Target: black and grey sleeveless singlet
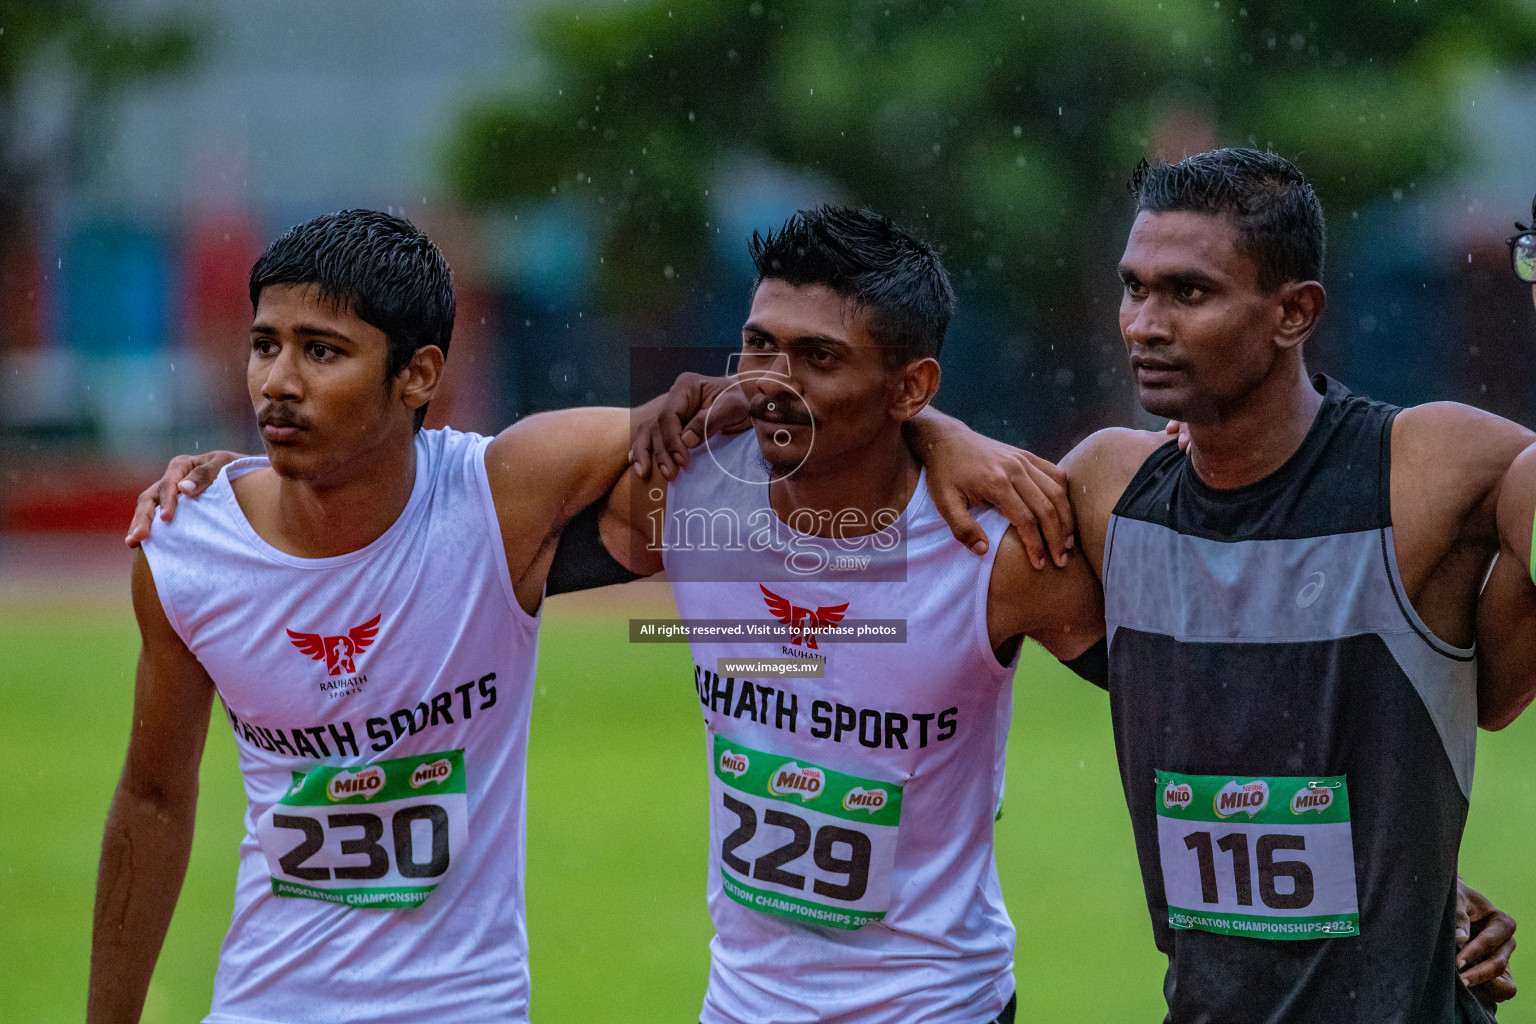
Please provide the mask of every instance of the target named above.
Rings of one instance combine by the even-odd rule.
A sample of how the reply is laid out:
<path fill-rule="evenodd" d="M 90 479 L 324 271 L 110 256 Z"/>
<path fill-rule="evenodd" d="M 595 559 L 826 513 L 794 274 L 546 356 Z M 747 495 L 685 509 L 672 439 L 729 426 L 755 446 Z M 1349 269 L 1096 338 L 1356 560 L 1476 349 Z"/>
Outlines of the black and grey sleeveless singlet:
<path fill-rule="evenodd" d="M 1477 733 L 1474 655 L 1435 638 L 1407 601 L 1395 557 L 1389 501 L 1391 406 L 1353 396 L 1336 382 L 1317 376 L 1324 402 L 1304 443 L 1279 471 L 1258 483 L 1225 492 L 1205 486 L 1172 442 L 1148 457 L 1120 500 L 1109 523 L 1104 569 L 1113 723 L 1121 771 L 1157 946 L 1170 957 L 1165 992 L 1174 1024 L 1395 1022 L 1428 1023 L 1486 1020 L 1456 978 L 1453 928 L 1457 855 L 1467 811 Z"/>

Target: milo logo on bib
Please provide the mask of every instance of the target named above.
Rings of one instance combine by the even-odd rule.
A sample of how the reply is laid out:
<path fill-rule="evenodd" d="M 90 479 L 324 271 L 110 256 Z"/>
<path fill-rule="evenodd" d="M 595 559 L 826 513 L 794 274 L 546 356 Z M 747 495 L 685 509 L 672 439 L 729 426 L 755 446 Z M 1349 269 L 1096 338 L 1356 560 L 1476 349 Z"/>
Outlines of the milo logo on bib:
<path fill-rule="evenodd" d="M 1291 803 L 1291 809 L 1293 814 L 1301 815 L 1309 811 L 1323 812 L 1333 804 L 1333 788 L 1316 786 L 1310 783 L 1308 788 L 1298 790 L 1293 797 Z"/>
<path fill-rule="evenodd" d="M 1194 799 L 1191 787 L 1187 784 L 1179 783 L 1170 781 L 1163 790 L 1163 803 L 1166 808 L 1188 808 Z"/>
<path fill-rule="evenodd" d="M 429 784 L 445 781 L 452 773 L 452 765 L 445 757 L 431 763 L 418 766 L 412 773 L 409 783 L 414 790 Z"/>
<path fill-rule="evenodd" d="M 354 773 L 343 771 L 333 776 L 327 784 L 326 791 L 332 801 L 341 801 L 360 796 L 366 799 L 375 795 L 385 786 L 386 774 L 383 766 L 375 765 Z"/>
<path fill-rule="evenodd" d="M 1225 819 L 1244 812 L 1251 818 L 1264 809 L 1269 799 L 1269 786 L 1264 780 L 1260 779 L 1244 783 L 1229 781 L 1218 791 L 1213 802 L 1213 807 L 1218 818 Z"/>
<path fill-rule="evenodd" d="M 880 788 L 866 789 L 855 787 L 844 794 L 843 803 L 844 808 L 848 810 L 861 810 L 872 814 L 885 806 L 888 796 L 886 790 Z"/>
<path fill-rule="evenodd" d="M 776 796 L 797 796 L 803 801 L 808 801 L 819 795 L 825 787 L 825 775 L 821 769 L 809 766 L 803 767 L 794 762 L 788 762 L 775 771 L 768 783 L 769 792 Z"/>
<path fill-rule="evenodd" d="M 750 766 L 750 759 L 744 754 L 738 752 L 728 751 L 721 754 L 719 766 L 720 771 L 728 773 L 738 778 L 747 772 Z"/>

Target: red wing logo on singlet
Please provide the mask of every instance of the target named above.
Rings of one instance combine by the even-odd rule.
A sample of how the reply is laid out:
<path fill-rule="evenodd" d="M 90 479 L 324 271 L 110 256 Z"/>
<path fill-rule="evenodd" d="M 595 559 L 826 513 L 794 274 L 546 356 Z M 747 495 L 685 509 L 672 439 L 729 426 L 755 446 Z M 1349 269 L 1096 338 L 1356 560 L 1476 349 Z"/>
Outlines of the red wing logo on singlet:
<path fill-rule="evenodd" d="M 288 629 L 287 634 L 294 646 L 302 653 L 315 660 L 325 659 L 329 676 L 351 675 L 356 673 L 354 658 L 373 643 L 379 631 L 381 614 L 339 636 L 324 636 L 314 633 L 301 633 Z"/>
<path fill-rule="evenodd" d="M 814 634 L 843 619 L 848 607 L 848 602 L 834 606 L 822 606 L 813 610 L 795 605 L 759 584 L 768 609 L 781 624 L 790 627 L 790 644 L 818 650 Z"/>

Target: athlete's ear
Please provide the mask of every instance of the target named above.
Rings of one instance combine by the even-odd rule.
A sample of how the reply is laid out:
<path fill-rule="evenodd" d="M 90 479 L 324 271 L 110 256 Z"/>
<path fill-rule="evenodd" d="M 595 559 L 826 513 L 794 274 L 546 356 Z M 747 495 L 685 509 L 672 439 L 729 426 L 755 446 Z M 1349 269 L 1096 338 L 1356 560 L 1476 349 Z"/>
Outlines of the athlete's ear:
<path fill-rule="evenodd" d="M 406 367 L 397 375 L 396 382 L 402 400 L 408 409 L 415 410 L 428 402 L 433 398 L 441 383 L 445 357 L 443 351 L 435 345 L 428 345 L 417 349 Z"/>
<path fill-rule="evenodd" d="M 897 420 L 903 422 L 913 419 L 932 401 L 939 387 L 941 372 L 938 362 L 931 357 L 910 361 L 903 370 L 898 393 L 892 411 Z"/>
<path fill-rule="evenodd" d="M 1292 281 L 1281 286 L 1278 293 L 1281 312 L 1275 338 L 1276 344 L 1283 349 L 1290 349 L 1300 345 L 1312 332 L 1323 314 L 1327 300 L 1323 286 L 1317 281 Z"/>

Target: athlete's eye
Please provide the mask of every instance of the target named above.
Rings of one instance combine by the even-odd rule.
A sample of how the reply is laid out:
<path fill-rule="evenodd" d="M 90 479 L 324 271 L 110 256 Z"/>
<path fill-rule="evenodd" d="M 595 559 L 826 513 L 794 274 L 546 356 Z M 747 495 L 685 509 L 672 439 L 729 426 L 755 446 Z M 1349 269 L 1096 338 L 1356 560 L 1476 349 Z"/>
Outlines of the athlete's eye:
<path fill-rule="evenodd" d="M 259 337 L 252 340 L 252 349 L 254 353 L 265 356 L 273 353 L 275 346 L 271 339 L 264 337 Z"/>
<path fill-rule="evenodd" d="M 749 336 L 743 341 L 744 348 L 755 351 L 765 351 L 769 347 L 769 343 L 767 339 L 760 336 Z"/>
<path fill-rule="evenodd" d="M 336 353 L 336 349 L 324 344 L 314 343 L 309 346 L 309 352 L 312 358 L 322 362 L 326 361 Z"/>
<path fill-rule="evenodd" d="M 1182 284 L 1178 290 L 1178 296 L 1181 301 L 1188 302 L 1192 302 L 1197 301 L 1205 296 L 1205 289 L 1195 284 Z"/>

